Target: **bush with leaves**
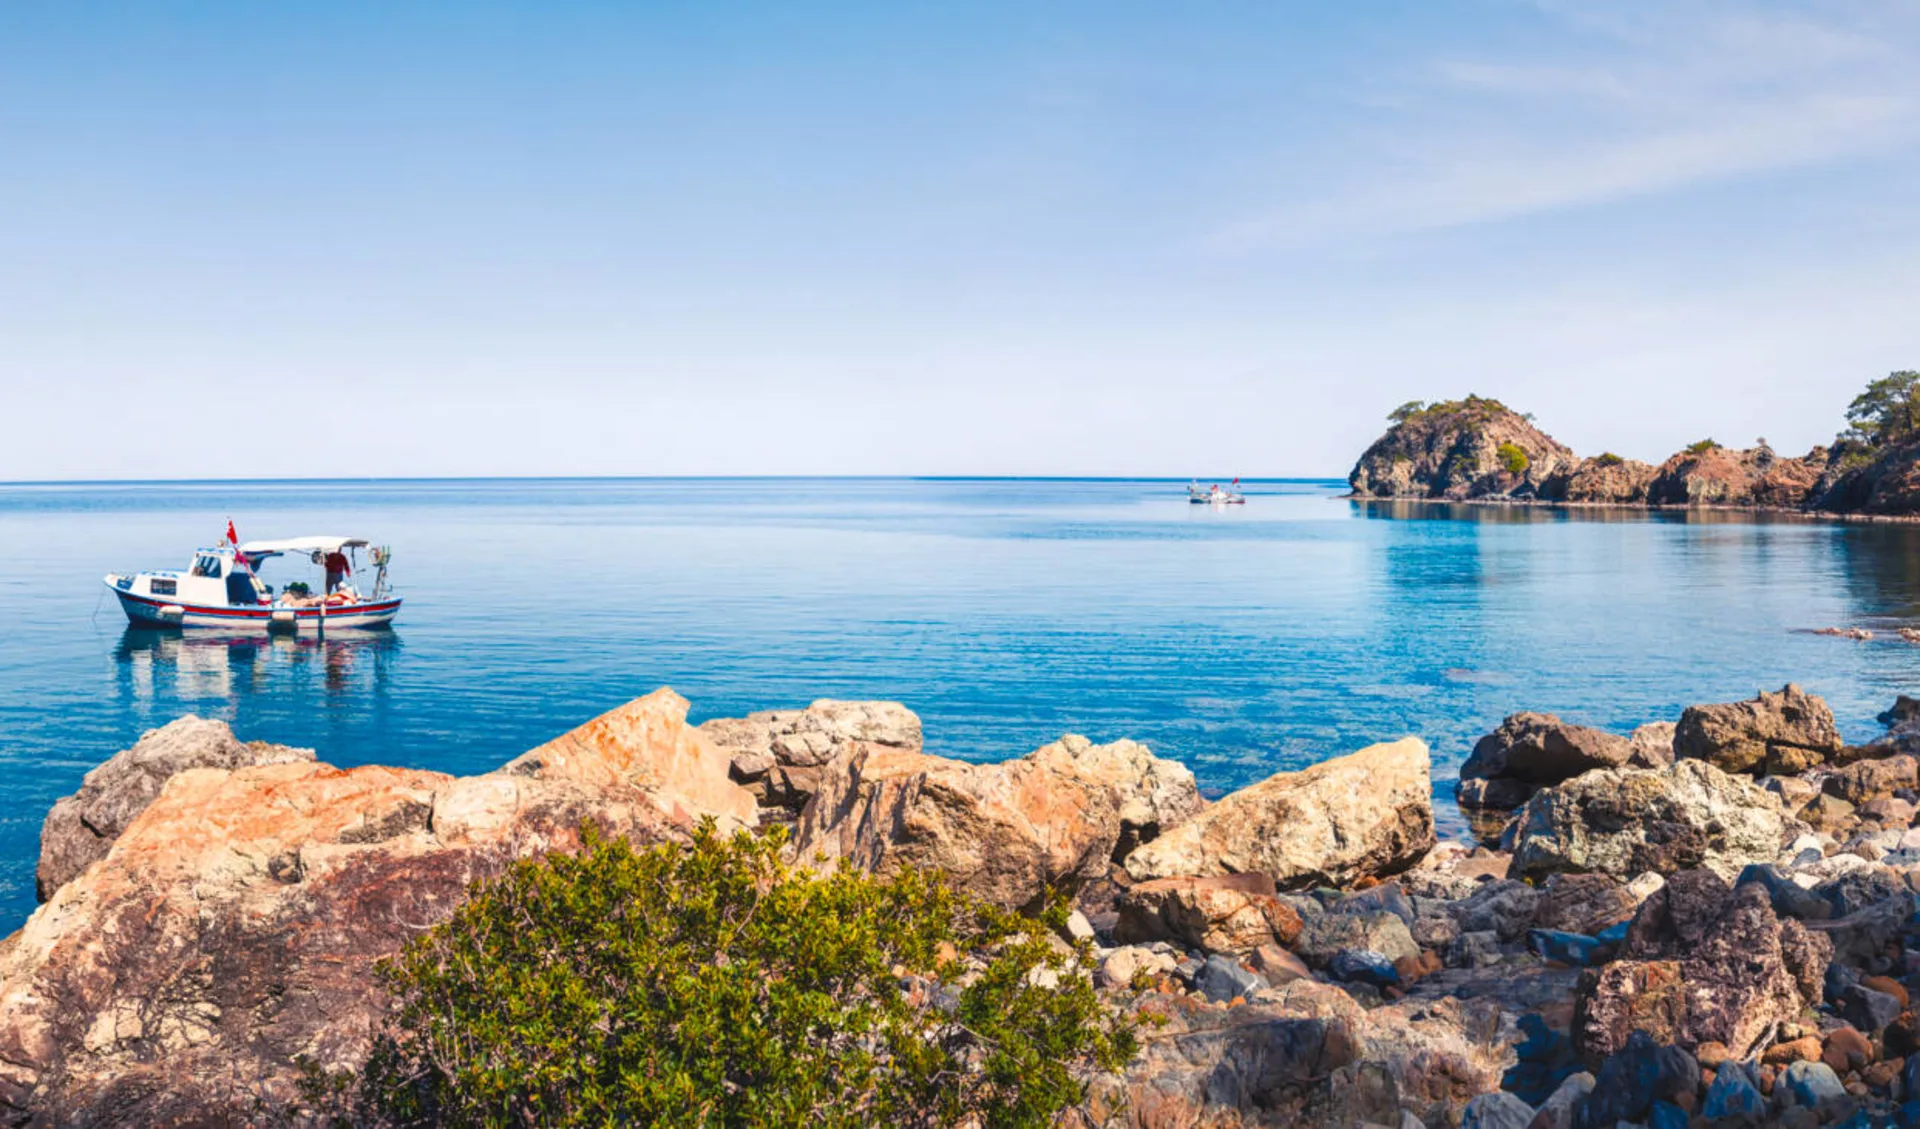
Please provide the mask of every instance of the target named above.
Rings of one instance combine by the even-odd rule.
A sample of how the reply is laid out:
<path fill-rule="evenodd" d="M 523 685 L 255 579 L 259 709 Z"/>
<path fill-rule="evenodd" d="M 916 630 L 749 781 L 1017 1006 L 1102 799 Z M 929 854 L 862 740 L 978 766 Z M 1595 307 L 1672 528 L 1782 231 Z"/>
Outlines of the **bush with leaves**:
<path fill-rule="evenodd" d="M 1529 467 L 1530 461 L 1524 449 L 1511 442 L 1503 442 L 1496 448 L 1496 454 L 1505 469 L 1514 475 L 1523 474 Z"/>
<path fill-rule="evenodd" d="M 1901 441 L 1920 431 L 1920 371 L 1904 370 L 1892 372 L 1886 377 L 1870 382 L 1866 389 L 1851 402 L 1845 413 L 1850 426 L 1849 436 L 1873 445 Z"/>
<path fill-rule="evenodd" d="M 1045 1126 L 1082 1099 L 1091 1073 L 1123 1067 L 1137 1046 L 1128 1022 L 1101 1003 L 1083 968 L 1089 952 L 1069 949 L 1049 936 L 1049 919 L 1022 917 L 969 899 L 932 874 L 909 872 L 885 879 L 846 869 L 823 875 L 781 862 L 784 834 L 719 836 L 708 823 L 689 842 L 642 849 L 589 832 L 582 852 L 520 862 L 499 878 L 481 884 L 449 921 L 419 937 L 381 970 L 397 1007 L 358 1082 L 315 1078 L 309 1096 L 353 1105 L 343 1115 L 350 1123 L 408 1126 L 659 1125 L 694 1126 Z"/>
<path fill-rule="evenodd" d="M 1697 457 L 1720 448 L 1720 444 L 1711 438 L 1707 438 L 1692 443 L 1683 449 L 1686 454 Z"/>

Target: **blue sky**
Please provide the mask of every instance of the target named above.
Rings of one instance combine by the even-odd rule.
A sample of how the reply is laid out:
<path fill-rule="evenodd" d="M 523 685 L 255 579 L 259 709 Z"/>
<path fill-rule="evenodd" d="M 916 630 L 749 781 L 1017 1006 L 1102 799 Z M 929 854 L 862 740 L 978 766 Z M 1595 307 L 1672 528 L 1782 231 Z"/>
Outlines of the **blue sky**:
<path fill-rule="evenodd" d="M 1395 403 L 1474 392 L 1506 398 L 1578 450 L 1657 458 L 1700 436 L 1799 450 L 1833 435 L 1846 400 L 1869 378 L 1920 365 L 1920 4 L 1466 0 L 1412 3 L 534 4 L 144 3 L 0 6 L 0 479 L 370 474 L 952 473 L 1342 475 Z"/>

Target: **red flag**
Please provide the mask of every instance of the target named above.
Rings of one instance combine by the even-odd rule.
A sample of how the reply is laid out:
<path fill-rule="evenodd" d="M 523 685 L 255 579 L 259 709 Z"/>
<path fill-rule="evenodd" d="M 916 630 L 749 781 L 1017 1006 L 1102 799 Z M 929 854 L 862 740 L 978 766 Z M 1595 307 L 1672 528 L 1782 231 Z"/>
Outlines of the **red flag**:
<path fill-rule="evenodd" d="M 237 533 L 233 522 L 230 518 L 227 524 L 226 535 L 229 544 L 237 548 L 238 544 Z"/>

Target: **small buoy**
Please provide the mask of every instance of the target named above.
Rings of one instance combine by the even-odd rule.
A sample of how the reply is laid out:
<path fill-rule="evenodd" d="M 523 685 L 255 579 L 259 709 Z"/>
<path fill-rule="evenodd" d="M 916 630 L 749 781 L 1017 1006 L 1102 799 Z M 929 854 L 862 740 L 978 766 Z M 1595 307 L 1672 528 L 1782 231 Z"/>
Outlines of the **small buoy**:
<path fill-rule="evenodd" d="M 166 605 L 158 608 L 158 614 L 162 619 L 173 620 L 180 620 L 184 618 L 185 609 L 179 605 Z"/>
<path fill-rule="evenodd" d="M 297 628 L 297 613 L 291 609 L 277 609 L 271 612 L 269 628 L 279 630 L 290 630 Z"/>

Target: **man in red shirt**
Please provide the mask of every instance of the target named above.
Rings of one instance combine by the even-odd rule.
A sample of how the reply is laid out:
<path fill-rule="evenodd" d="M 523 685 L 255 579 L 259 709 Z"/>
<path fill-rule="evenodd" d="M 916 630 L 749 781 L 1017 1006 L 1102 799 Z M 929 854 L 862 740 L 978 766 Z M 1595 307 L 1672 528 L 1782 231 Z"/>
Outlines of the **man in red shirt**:
<path fill-rule="evenodd" d="M 352 571 L 346 555 L 337 549 L 326 555 L 324 564 L 326 572 L 325 592 L 331 595 Z"/>

